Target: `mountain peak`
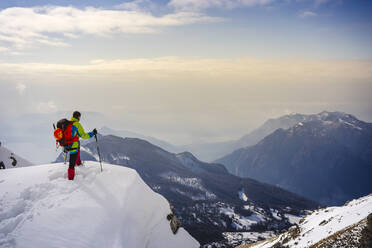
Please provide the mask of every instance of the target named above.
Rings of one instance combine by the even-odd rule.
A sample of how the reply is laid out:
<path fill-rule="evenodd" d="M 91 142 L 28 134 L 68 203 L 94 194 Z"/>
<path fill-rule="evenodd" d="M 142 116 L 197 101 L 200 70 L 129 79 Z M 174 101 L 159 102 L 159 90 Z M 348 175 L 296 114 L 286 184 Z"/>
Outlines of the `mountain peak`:
<path fill-rule="evenodd" d="M 319 112 L 321 113 L 314 115 L 316 116 L 320 119 L 322 120 L 337 121 L 346 120 L 359 121 L 356 117 L 350 114 L 349 114 L 342 112 L 336 111 L 332 112 L 326 111 Z"/>
<path fill-rule="evenodd" d="M 287 121 L 294 126 L 287 128 L 281 128 L 277 129 L 265 137 L 255 145 L 239 149 L 216 161 L 225 165 L 228 170 L 238 176 L 249 177 L 268 183 L 276 184 L 294 192 L 324 204 L 341 204 L 345 201 L 363 195 L 371 186 L 370 174 L 372 161 L 370 153 L 372 144 L 372 124 L 357 120 L 354 116 L 340 112 L 323 112 L 313 115 L 303 115 L 304 120 Z M 317 185 L 312 184 L 317 181 Z"/>
<path fill-rule="evenodd" d="M 184 152 L 176 154 L 177 157 L 182 157 L 190 159 L 194 161 L 199 161 L 193 154 L 187 151 Z"/>

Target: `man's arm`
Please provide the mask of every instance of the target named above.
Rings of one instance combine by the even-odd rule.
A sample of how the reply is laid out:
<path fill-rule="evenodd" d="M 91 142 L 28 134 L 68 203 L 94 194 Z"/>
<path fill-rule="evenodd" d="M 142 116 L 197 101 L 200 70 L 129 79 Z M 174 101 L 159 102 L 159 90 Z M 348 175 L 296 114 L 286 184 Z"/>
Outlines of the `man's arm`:
<path fill-rule="evenodd" d="M 85 132 L 82 126 L 79 122 L 75 122 L 74 125 L 76 126 L 77 130 L 77 134 L 80 138 L 84 139 L 88 139 L 94 136 L 93 132 L 85 133 Z"/>

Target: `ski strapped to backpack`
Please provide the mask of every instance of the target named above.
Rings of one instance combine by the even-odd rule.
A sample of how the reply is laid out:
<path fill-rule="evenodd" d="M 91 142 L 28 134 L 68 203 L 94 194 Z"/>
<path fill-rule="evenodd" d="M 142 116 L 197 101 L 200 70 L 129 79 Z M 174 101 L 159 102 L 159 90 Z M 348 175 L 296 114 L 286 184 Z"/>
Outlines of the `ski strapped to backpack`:
<path fill-rule="evenodd" d="M 57 122 L 57 129 L 53 123 L 54 131 L 54 136 L 56 140 L 56 145 L 58 149 L 58 145 L 65 148 L 64 149 L 65 151 L 69 151 L 73 149 L 71 147 L 74 142 L 75 142 L 79 141 L 79 137 L 77 135 L 73 137 L 72 138 L 72 133 L 73 121 L 70 121 L 66 119 L 62 119 Z"/>

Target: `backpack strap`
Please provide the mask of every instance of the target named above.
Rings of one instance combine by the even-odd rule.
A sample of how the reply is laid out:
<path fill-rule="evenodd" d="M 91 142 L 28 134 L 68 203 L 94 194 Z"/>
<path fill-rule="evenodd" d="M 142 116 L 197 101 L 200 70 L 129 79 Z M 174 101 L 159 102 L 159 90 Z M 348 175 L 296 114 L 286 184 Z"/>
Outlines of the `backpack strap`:
<path fill-rule="evenodd" d="M 67 126 L 64 131 L 65 138 L 65 142 L 66 146 L 71 147 L 73 143 L 79 141 L 79 137 L 76 133 L 76 135 L 72 137 L 72 127 L 74 122 L 70 122 Z"/>

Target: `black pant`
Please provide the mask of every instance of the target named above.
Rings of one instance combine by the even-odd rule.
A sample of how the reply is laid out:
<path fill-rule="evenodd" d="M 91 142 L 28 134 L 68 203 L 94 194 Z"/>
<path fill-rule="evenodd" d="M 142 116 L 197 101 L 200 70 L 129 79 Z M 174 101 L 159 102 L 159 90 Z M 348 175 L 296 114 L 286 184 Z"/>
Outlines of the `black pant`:
<path fill-rule="evenodd" d="M 74 154 L 70 154 L 69 163 L 69 168 L 74 168 L 76 163 L 78 153 L 72 153 Z"/>

